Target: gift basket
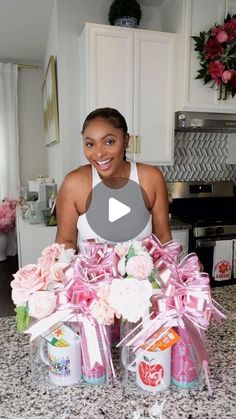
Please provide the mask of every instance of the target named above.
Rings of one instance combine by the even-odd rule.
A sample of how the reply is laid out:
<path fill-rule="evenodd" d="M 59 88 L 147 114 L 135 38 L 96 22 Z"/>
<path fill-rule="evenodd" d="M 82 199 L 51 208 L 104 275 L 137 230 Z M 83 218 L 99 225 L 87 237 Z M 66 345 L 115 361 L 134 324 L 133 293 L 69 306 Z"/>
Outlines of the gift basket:
<path fill-rule="evenodd" d="M 65 250 L 64 245 L 54 244 L 44 249 L 36 265 L 27 265 L 14 274 L 14 279 L 11 283 L 18 330 L 30 334 L 31 370 L 34 385 L 78 385 L 82 382 L 92 385 L 105 385 L 117 376 L 117 369 L 122 369 L 122 374 L 118 376 L 128 391 L 155 393 L 170 389 L 198 389 L 201 378 L 205 380 L 210 394 L 212 393 L 209 375 L 209 363 L 205 337 L 205 332 L 209 327 L 212 320 L 220 321 L 225 318 L 222 308 L 212 299 L 208 274 L 201 272 L 200 265 L 197 255 L 192 253 L 180 261 L 181 249 L 180 243 L 171 241 L 163 245 L 152 235 L 141 241 L 132 241 L 116 244 L 88 241 L 84 242 L 84 252 L 76 255 L 72 249 Z M 119 352 L 119 367 L 113 356 L 114 351 Z M 111 349 L 115 346 L 120 349 Z"/>

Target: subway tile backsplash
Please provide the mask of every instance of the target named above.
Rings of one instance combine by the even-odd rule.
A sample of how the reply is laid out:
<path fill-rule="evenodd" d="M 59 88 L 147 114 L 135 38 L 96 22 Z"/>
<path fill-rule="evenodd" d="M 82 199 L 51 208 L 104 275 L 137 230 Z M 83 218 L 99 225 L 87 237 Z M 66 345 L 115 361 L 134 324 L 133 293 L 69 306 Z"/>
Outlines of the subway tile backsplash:
<path fill-rule="evenodd" d="M 226 163 L 226 161 L 228 150 L 228 135 L 220 133 L 180 133 L 181 132 L 175 134 L 174 162 L 174 166 L 160 166 L 160 168 L 164 174 L 166 181 L 205 181 L 232 180 L 236 181 L 236 165 L 230 165 Z"/>

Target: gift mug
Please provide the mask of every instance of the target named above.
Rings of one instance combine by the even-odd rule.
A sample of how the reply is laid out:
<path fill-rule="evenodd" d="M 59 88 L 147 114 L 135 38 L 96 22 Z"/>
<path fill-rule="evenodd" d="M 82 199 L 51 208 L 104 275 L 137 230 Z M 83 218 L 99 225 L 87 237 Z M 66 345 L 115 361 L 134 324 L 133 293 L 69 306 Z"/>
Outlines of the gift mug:
<path fill-rule="evenodd" d="M 171 349 L 170 347 L 162 351 L 161 350 L 151 351 L 144 349 L 139 349 L 136 353 L 136 361 L 134 365 L 129 365 L 128 370 L 136 373 L 136 382 L 138 386 L 147 391 L 154 392 L 158 392 L 166 389 L 170 386 L 171 380 Z M 122 350 L 122 361 L 125 366 L 125 347 Z"/>
<path fill-rule="evenodd" d="M 81 352 L 80 337 L 65 325 L 62 325 L 48 335 L 40 342 L 39 353 L 42 360 L 48 367 L 48 372 L 49 380 L 55 384 L 64 386 L 78 383 L 81 378 Z"/>

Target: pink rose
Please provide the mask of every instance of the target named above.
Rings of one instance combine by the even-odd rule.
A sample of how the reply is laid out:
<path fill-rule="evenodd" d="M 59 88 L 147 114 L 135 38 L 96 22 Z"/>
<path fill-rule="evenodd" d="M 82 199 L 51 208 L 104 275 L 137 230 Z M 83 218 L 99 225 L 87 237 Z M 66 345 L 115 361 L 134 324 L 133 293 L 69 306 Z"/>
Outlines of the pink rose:
<path fill-rule="evenodd" d="M 154 266 L 153 263 L 151 256 L 147 253 L 143 253 L 133 257 L 128 260 L 126 266 L 126 271 L 128 275 L 136 278 L 141 280 L 146 279 L 147 279 L 151 272 Z"/>
<path fill-rule="evenodd" d="M 23 305 L 28 301 L 31 294 L 45 287 L 45 278 L 41 270 L 37 265 L 33 264 L 29 264 L 24 267 L 20 269 L 13 275 L 14 279 L 11 283 L 12 291 L 12 297 L 14 304 L 18 306 Z"/>
<path fill-rule="evenodd" d="M 38 264 L 42 269 L 45 272 L 49 272 L 52 265 L 53 264 L 56 262 L 60 255 L 62 251 L 63 246 L 59 244 L 55 243 L 47 247 L 42 251 L 42 255 L 38 260 Z"/>
<path fill-rule="evenodd" d="M 228 38 L 228 37 L 227 33 L 223 30 L 219 32 L 218 32 L 216 36 L 217 41 L 220 43 L 222 43 L 227 42 Z"/>
<path fill-rule="evenodd" d="M 223 48 L 221 44 L 215 39 L 209 38 L 205 46 L 205 56 L 206 60 L 207 60 L 219 57 L 223 54 Z"/>
<path fill-rule="evenodd" d="M 51 314 L 55 310 L 56 306 L 56 296 L 53 292 L 49 291 L 38 291 L 36 292 L 30 296 L 28 303 L 29 312 L 29 316 L 39 319 L 46 317 Z"/>
<path fill-rule="evenodd" d="M 222 75 L 224 71 L 224 65 L 219 61 L 213 61 L 208 64 L 209 73 L 213 79 L 214 79 L 216 84 L 218 85 L 222 84 L 222 82 L 220 78 Z"/>
<path fill-rule="evenodd" d="M 222 77 L 222 81 L 227 84 L 230 79 L 232 78 L 233 72 L 229 70 L 227 70 L 223 72 Z"/>
<path fill-rule="evenodd" d="M 228 42 L 231 42 L 236 36 L 236 18 L 234 18 L 227 22 L 225 23 L 223 27 L 224 31 L 227 33 L 228 37 Z"/>

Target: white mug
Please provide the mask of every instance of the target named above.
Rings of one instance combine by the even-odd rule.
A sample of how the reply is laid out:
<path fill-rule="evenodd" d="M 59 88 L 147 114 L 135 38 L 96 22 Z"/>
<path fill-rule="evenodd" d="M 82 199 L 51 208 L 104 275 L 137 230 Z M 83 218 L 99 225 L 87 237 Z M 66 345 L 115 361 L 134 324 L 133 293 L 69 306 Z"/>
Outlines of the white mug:
<path fill-rule="evenodd" d="M 42 360 L 48 367 L 48 372 L 49 380 L 53 382 L 54 384 L 63 386 L 75 384 L 79 382 L 81 378 L 81 352 L 80 337 L 65 325 L 62 325 L 47 336 L 41 341 L 39 349 L 40 356 Z"/>
<path fill-rule="evenodd" d="M 136 373 L 136 382 L 138 386 L 147 391 L 154 392 L 158 392 L 166 389 L 170 386 L 171 380 L 171 349 L 170 347 L 165 350 L 151 351 L 140 349 L 136 352 L 136 361 L 134 365 L 128 366 L 128 370 Z M 122 348 L 122 361 L 124 365 L 128 363 L 125 362 L 125 349 L 127 352 L 127 348 Z"/>

